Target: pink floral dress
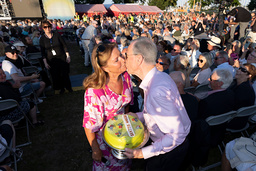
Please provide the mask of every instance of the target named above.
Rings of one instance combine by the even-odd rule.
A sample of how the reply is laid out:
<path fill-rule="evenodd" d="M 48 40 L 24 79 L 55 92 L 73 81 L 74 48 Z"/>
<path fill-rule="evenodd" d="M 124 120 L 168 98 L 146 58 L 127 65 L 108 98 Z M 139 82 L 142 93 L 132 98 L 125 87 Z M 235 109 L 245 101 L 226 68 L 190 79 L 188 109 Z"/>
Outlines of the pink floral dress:
<path fill-rule="evenodd" d="M 128 159 L 124 160 L 120 160 L 114 157 L 111 152 L 111 148 L 107 146 L 103 140 L 102 135 L 102 129 L 106 122 L 114 116 L 125 113 L 125 108 L 129 103 L 133 103 L 132 83 L 129 74 L 126 72 L 122 74 L 123 88 L 122 96 L 117 94 L 110 89 L 109 89 L 107 85 L 102 89 L 96 89 L 90 88 L 85 92 L 84 101 L 84 108 L 83 127 L 92 130 L 96 135 L 97 141 L 102 152 L 104 158 L 110 162 L 110 165 L 107 166 L 104 162 L 97 162 L 93 161 L 93 170 L 95 171 L 102 170 L 106 171 L 110 170 L 119 171 L 129 170 L 131 166 L 131 160 Z"/>

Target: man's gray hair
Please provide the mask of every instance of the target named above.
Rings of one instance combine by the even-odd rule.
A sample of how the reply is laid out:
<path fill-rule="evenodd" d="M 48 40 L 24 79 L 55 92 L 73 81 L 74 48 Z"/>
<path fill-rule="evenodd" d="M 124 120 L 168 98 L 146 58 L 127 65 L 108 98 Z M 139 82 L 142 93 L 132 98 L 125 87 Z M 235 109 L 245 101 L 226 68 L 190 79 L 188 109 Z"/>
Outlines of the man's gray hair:
<path fill-rule="evenodd" d="M 221 51 L 217 51 L 216 53 L 216 57 L 218 55 L 221 57 L 225 58 L 227 62 L 229 57 L 227 52 L 222 50 Z"/>
<path fill-rule="evenodd" d="M 214 73 L 215 71 L 216 73 L 217 74 L 219 78 L 218 81 L 224 82 L 222 83 L 224 84 L 220 87 L 224 89 L 228 88 L 233 81 L 233 76 L 231 72 L 229 70 L 225 69 L 216 69 L 212 72 Z"/>
<path fill-rule="evenodd" d="M 141 37 L 133 41 L 134 42 L 133 49 L 133 53 L 136 54 L 141 54 L 144 58 L 145 62 L 149 64 L 155 64 L 156 62 L 157 52 L 157 48 L 155 44 L 148 38 L 144 37 Z"/>

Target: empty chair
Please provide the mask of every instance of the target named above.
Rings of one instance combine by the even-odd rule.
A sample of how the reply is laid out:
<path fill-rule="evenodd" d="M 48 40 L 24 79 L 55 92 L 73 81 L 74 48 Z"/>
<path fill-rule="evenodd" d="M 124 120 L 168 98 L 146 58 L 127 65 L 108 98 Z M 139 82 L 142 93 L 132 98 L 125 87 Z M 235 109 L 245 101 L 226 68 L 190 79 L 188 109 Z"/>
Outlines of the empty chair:
<path fill-rule="evenodd" d="M 40 66 L 39 70 L 41 67 L 42 69 L 42 66 L 40 62 L 40 60 L 42 57 L 42 56 L 41 52 L 37 52 L 33 53 L 29 53 L 27 54 L 27 58 L 31 64 L 36 66 Z"/>
<path fill-rule="evenodd" d="M 223 142 L 223 140 L 227 123 L 233 118 L 236 113 L 236 111 L 231 111 L 226 113 L 214 116 L 211 116 L 205 119 L 206 123 L 209 125 L 209 132 L 207 135 L 204 130 L 208 129 L 208 128 L 204 126 L 200 129 L 196 129 L 197 133 L 198 134 L 205 134 L 199 142 L 199 148 L 195 149 L 195 155 L 192 157 L 194 158 L 192 164 L 196 165 L 195 161 L 202 162 L 201 164 L 205 163 L 207 158 L 209 149 L 212 147 L 218 146 L 220 152 L 222 155 L 222 150 L 221 146 L 225 147 L 225 145 Z M 200 169 L 201 170 L 208 170 L 215 167 L 219 166 L 222 162 L 218 162 Z M 198 132 L 197 130 L 201 130 L 204 132 Z M 200 137 L 201 135 L 197 135 L 195 136 Z M 205 138 L 203 137 L 208 136 L 210 137 Z"/>
<path fill-rule="evenodd" d="M 237 112 L 235 116 L 230 122 L 228 126 L 227 131 L 234 133 L 241 132 L 242 135 L 244 136 L 243 132 L 245 132 L 249 138 L 249 135 L 247 131 L 246 130 L 248 129 L 249 125 L 248 121 L 250 117 L 256 114 L 256 105 L 252 105 L 254 106 L 244 107 L 243 107 L 237 110 Z M 240 129 L 231 128 L 236 126 L 235 125 L 235 124 L 239 124 Z M 232 122 L 232 127 L 231 125 Z"/>

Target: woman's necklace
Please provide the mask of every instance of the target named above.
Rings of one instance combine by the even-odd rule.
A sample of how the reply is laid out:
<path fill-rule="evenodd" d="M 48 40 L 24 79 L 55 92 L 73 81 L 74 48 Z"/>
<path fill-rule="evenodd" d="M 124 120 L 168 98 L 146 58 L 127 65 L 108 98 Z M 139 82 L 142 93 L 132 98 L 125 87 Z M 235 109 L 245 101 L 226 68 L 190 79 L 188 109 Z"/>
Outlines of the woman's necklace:
<path fill-rule="evenodd" d="M 45 36 L 49 39 L 52 39 L 53 35 L 52 33 L 48 34 L 48 36 L 45 32 Z"/>

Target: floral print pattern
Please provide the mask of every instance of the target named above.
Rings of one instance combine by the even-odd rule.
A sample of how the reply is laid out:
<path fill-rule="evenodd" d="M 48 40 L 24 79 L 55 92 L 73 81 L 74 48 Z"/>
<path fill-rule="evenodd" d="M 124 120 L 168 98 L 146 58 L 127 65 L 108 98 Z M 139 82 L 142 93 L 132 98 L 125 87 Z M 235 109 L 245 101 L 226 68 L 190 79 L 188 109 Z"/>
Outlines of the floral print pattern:
<path fill-rule="evenodd" d="M 103 140 L 102 135 L 102 129 L 106 122 L 114 116 L 125 113 L 125 108 L 129 103 L 133 105 L 133 98 L 132 83 L 129 74 L 126 72 L 122 74 L 123 88 L 122 95 L 119 95 L 112 91 L 107 85 L 101 89 L 96 89 L 90 88 L 85 92 L 84 99 L 84 108 L 83 127 L 84 127 L 93 131 L 91 132 L 95 132 L 99 146 L 102 151 L 103 157 L 111 163 L 107 166 L 104 162 L 97 162 L 93 161 L 93 170 L 101 170 L 122 171 L 129 170 L 132 161 L 128 159 L 124 160 L 119 160 L 113 156 L 111 152 L 111 148 L 107 146 Z"/>

